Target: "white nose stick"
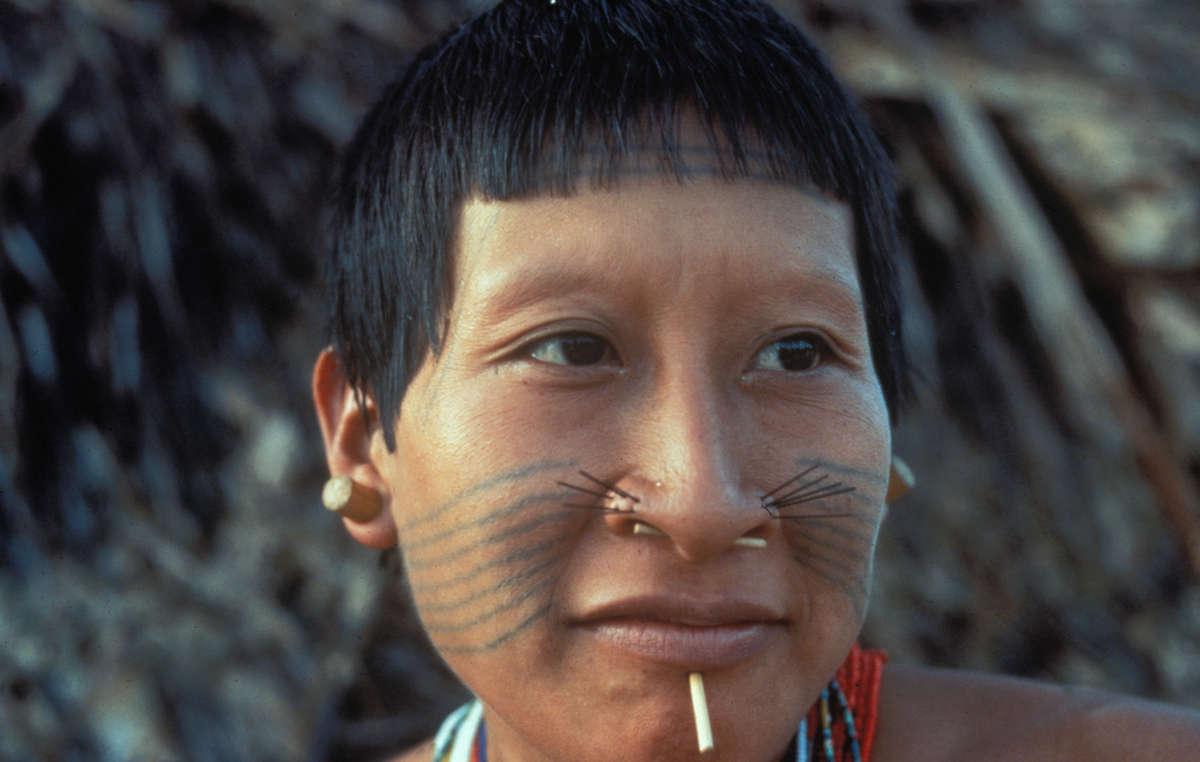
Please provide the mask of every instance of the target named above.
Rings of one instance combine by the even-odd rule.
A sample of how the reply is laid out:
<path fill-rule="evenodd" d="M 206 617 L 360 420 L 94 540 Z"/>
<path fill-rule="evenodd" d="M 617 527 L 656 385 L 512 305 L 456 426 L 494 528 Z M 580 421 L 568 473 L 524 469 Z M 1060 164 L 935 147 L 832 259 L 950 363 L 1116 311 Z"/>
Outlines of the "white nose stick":
<path fill-rule="evenodd" d="M 699 750 L 702 754 L 713 750 L 714 745 L 703 680 L 701 673 L 695 672 L 689 674 L 689 683 L 692 703 L 695 720 Z"/>

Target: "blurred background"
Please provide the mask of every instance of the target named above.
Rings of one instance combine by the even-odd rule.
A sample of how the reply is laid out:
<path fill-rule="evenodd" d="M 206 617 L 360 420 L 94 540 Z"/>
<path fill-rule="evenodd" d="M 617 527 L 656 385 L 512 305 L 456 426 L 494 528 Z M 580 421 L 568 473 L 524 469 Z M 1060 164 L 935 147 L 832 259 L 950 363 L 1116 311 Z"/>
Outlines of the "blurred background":
<path fill-rule="evenodd" d="M 319 294 L 325 199 L 337 155 L 367 107 L 419 46 L 487 2 L 403 0 L 4 0 L 0 15 L 0 760 L 373 760 L 423 738 L 464 694 L 427 650 L 409 612 L 397 562 L 353 544 L 318 502 L 326 471 L 308 398 L 309 370 L 326 334 Z M 882 539 L 865 642 L 888 649 L 895 661 L 999 671 L 1132 693 L 1200 708 L 1200 6 L 1186 0 L 780 1 L 777 7 L 811 31 L 868 110 L 900 169 L 909 246 L 902 264 L 918 398 L 897 431 L 896 448 L 918 474 L 918 487 L 891 508 Z"/>

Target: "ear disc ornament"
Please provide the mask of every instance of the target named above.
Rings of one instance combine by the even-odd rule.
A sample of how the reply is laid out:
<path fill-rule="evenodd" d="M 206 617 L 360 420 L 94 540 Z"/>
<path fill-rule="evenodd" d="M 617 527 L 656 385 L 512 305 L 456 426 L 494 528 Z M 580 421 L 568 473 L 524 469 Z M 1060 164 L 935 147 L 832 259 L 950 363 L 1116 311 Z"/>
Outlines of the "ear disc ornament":
<path fill-rule="evenodd" d="M 383 502 L 375 491 L 354 481 L 348 475 L 337 475 L 327 481 L 322 491 L 322 502 L 327 509 L 357 523 L 367 523 L 379 515 Z"/>
<path fill-rule="evenodd" d="M 911 468 L 899 457 L 893 456 L 892 463 L 885 500 L 886 503 L 891 503 L 906 494 L 916 483 L 916 478 Z"/>

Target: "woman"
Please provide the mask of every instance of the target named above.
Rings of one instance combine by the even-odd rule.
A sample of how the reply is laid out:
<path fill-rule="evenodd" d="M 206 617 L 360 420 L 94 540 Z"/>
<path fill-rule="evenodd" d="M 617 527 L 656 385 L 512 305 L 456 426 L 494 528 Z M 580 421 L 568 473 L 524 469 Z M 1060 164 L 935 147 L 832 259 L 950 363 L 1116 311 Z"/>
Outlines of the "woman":
<path fill-rule="evenodd" d="M 314 369 L 314 395 L 333 475 L 328 496 L 354 538 L 373 548 L 400 546 L 421 621 L 439 653 L 478 698 L 405 759 L 579 760 L 594 759 L 1026 759 L 1185 758 L 1200 737 L 1200 724 L 1183 712 L 1019 682 L 893 667 L 854 647 L 869 598 L 872 555 L 893 473 L 889 429 L 905 394 L 905 368 L 894 268 L 895 229 L 889 168 L 876 139 L 810 44 L 777 14 L 755 3 L 579 1 L 505 2 L 425 50 L 368 116 L 345 158 L 330 276 L 335 340 Z"/>

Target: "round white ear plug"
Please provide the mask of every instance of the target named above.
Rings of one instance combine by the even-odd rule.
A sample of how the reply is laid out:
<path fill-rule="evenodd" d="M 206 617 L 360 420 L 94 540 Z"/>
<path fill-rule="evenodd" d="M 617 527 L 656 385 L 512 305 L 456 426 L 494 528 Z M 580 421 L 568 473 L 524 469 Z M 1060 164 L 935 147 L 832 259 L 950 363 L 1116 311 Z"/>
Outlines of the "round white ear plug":
<path fill-rule="evenodd" d="M 369 522 L 379 514 L 382 508 L 382 501 L 375 491 L 352 480 L 348 475 L 337 475 L 328 480 L 322 489 L 322 501 L 327 509 L 353 521 L 360 523 Z"/>

